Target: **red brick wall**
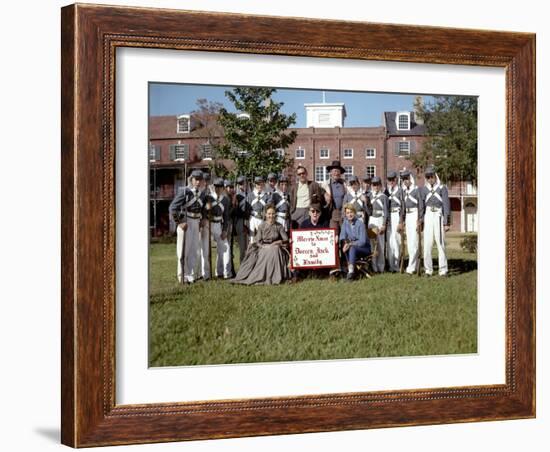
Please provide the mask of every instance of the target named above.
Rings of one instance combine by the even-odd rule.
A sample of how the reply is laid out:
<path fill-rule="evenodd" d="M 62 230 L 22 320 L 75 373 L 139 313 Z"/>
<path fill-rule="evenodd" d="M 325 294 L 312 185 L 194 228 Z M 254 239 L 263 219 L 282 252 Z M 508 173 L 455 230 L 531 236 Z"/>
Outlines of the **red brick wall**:
<path fill-rule="evenodd" d="M 421 136 L 417 136 L 395 137 L 393 136 L 388 138 L 386 143 L 387 149 L 387 171 L 400 171 L 404 168 L 411 169 L 415 175 L 416 171 L 413 167 L 412 163 L 407 156 L 397 156 L 394 151 L 396 142 L 403 141 L 409 141 L 415 143 L 413 152 L 419 152 L 426 138 Z"/>

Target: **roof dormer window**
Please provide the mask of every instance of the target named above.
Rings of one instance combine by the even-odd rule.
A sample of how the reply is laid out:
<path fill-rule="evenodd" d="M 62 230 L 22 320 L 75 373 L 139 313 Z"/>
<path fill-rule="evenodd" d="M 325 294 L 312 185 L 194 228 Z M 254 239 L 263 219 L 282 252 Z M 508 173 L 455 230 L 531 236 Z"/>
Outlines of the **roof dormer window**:
<path fill-rule="evenodd" d="M 410 113 L 408 112 L 398 112 L 396 118 L 397 131 L 398 130 L 410 130 Z"/>
<path fill-rule="evenodd" d="M 190 125 L 190 115 L 181 115 L 177 117 L 177 133 L 189 133 L 191 128 Z"/>

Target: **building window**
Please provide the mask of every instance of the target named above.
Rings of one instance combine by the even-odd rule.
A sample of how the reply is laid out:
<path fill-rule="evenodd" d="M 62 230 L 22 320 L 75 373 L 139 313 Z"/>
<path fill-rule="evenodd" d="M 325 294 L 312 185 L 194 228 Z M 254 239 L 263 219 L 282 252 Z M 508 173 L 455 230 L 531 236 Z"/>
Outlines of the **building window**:
<path fill-rule="evenodd" d="M 376 166 L 372 165 L 370 165 L 366 167 L 366 176 L 373 178 L 376 174 Z"/>
<path fill-rule="evenodd" d="M 328 159 L 330 154 L 329 149 L 325 148 L 321 148 L 319 152 L 320 154 L 320 158 L 323 159 Z"/>
<path fill-rule="evenodd" d="M 305 149 L 301 148 L 296 149 L 295 152 L 295 158 L 298 159 L 305 159 Z"/>
<path fill-rule="evenodd" d="M 327 170 L 326 166 L 316 166 L 315 169 L 315 181 L 319 183 L 324 182 L 329 179 L 329 173 Z"/>
<path fill-rule="evenodd" d="M 160 146 L 150 144 L 149 149 L 149 160 L 152 161 L 156 161 L 160 160 Z"/>
<path fill-rule="evenodd" d="M 177 133 L 189 133 L 190 131 L 190 116 L 188 115 L 182 115 L 177 117 Z"/>
<path fill-rule="evenodd" d="M 280 148 L 276 148 L 278 149 L 274 149 L 274 151 L 279 157 L 279 158 L 283 159 L 285 155 L 285 153 L 284 149 Z"/>
<path fill-rule="evenodd" d="M 350 177 L 353 176 L 353 166 L 344 166 L 345 171 L 344 176 L 344 177 L 346 181 L 349 181 Z"/>
<path fill-rule="evenodd" d="M 170 145 L 170 159 L 173 160 L 188 160 L 189 158 L 189 145 L 187 144 L 173 144 L 175 145 Z"/>
<path fill-rule="evenodd" d="M 410 154 L 410 142 L 408 141 L 400 141 L 398 145 L 398 155 L 401 156 L 409 156 Z"/>
<path fill-rule="evenodd" d="M 400 130 L 410 130 L 410 114 L 407 112 L 402 112 L 397 114 L 397 129 Z"/>
<path fill-rule="evenodd" d="M 211 144 L 210 143 L 200 144 L 200 151 L 202 160 L 212 160 L 213 156 L 213 148 Z"/>
<path fill-rule="evenodd" d="M 365 157 L 368 159 L 372 159 L 376 158 L 376 149 L 374 148 L 366 148 L 365 151 Z"/>
<path fill-rule="evenodd" d="M 353 149 L 349 148 L 347 148 L 343 150 L 343 157 L 346 158 L 353 158 Z"/>

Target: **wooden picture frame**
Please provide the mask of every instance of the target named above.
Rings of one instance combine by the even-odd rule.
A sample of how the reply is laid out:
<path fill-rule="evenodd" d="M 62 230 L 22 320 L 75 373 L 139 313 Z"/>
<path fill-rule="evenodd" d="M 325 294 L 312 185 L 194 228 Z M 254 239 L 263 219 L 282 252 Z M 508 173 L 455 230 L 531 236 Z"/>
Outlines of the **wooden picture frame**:
<path fill-rule="evenodd" d="M 74 5 L 62 8 L 62 404 L 62 443 L 76 447 L 374 428 L 381 427 L 524 418 L 535 417 L 535 36 L 531 34 L 336 21 L 86 5 Z M 115 404 L 115 121 L 115 52 L 118 47 L 137 47 L 262 54 L 501 67 L 506 69 L 506 210 L 506 381 L 501 385 L 461 387 L 199 402 L 180 402 L 123 406 Z"/>

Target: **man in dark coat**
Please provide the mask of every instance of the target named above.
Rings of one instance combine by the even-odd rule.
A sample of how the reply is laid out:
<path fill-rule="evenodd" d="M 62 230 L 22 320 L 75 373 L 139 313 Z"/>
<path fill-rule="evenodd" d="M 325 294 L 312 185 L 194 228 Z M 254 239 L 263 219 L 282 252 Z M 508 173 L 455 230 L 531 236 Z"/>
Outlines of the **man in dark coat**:
<path fill-rule="evenodd" d="M 296 170 L 297 179 L 297 183 L 291 186 L 289 195 L 290 199 L 290 211 L 293 228 L 297 228 L 300 224 L 308 218 L 309 208 L 315 198 L 320 203 L 324 202 L 325 193 L 319 184 L 314 181 L 308 180 L 308 174 L 306 168 L 302 166 L 298 166 Z"/>

